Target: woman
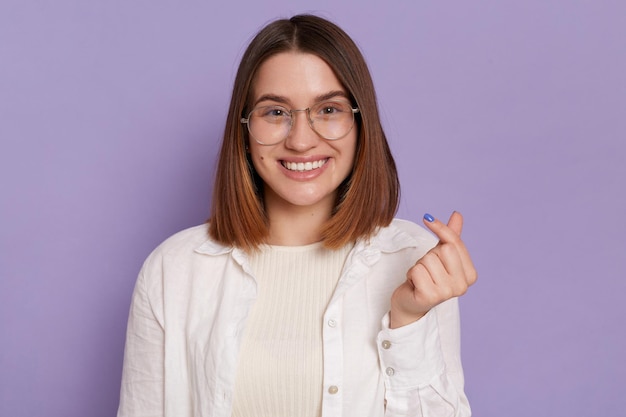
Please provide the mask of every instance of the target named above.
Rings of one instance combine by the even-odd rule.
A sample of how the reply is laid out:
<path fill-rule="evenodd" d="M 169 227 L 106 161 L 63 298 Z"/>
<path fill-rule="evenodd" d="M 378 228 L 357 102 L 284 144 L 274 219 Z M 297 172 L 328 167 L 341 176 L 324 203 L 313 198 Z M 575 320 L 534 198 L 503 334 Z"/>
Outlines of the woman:
<path fill-rule="evenodd" d="M 360 51 L 339 27 L 319 17 L 304 15 L 271 23 L 256 36 L 244 54 L 236 77 L 217 172 L 210 223 L 180 232 L 163 243 L 148 258 L 137 281 L 129 318 L 119 416 L 356 416 L 466 416 L 471 413 L 463 389 L 463 374 L 460 360 L 458 304 L 456 300 L 476 279 L 476 273 L 461 238 L 462 215 L 453 213 L 447 225 L 426 214 L 425 223 L 440 241 L 414 223 L 393 219 L 400 195 L 396 171 L 379 119 L 372 80 Z"/>

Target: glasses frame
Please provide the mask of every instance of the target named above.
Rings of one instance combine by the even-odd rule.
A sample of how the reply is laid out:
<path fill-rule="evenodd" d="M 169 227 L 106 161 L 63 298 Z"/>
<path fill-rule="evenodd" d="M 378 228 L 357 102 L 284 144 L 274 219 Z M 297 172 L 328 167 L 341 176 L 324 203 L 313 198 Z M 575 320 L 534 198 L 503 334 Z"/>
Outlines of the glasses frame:
<path fill-rule="evenodd" d="M 281 143 L 288 138 L 295 122 L 294 113 L 301 112 L 306 112 L 309 127 L 320 137 L 326 140 L 332 141 L 342 139 L 350 133 L 354 127 L 355 117 L 353 116 L 361 111 L 358 107 L 352 107 L 352 105 L 346 102 L 337 100 L 324 100 L 304 109 L 287 109 L 286 107 L 279 105 L 263 105 L 255 107 L 249 112 L 247 117 L 239 119 L 241 124 L 246 124 L 249 135 L 260 145 L 271 146 Z M 315 129 L 313 119 L 312 121 L 310 109 L 325 103 L 340 103 L 342 104 L 347 103 L 351 109 L 352 115 L 352 124 L 345 134 L 336 138 L 328 138 L 323 136 Z M 250 129 L 250 119 L 252 114 L 257 110 L 265 107 L 279 107 L 285 110 L 290 115 L 290 122 L 288 131 L 282 139 L 276 142 L 270 143 L 270 144 L 262 142 L 253 135 Z"/>

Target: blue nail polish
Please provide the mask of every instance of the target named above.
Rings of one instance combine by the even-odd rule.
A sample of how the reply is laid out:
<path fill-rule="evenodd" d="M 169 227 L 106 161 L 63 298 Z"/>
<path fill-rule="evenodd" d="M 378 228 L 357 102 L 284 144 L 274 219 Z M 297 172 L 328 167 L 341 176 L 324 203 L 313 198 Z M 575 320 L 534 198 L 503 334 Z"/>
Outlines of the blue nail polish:
<path fill-rule="evenodd" d="M 436 219 L 433 216 L 427 213 L 425 214 L 424 215 L 424 219 L 429 222 L 432 222 Z"/>

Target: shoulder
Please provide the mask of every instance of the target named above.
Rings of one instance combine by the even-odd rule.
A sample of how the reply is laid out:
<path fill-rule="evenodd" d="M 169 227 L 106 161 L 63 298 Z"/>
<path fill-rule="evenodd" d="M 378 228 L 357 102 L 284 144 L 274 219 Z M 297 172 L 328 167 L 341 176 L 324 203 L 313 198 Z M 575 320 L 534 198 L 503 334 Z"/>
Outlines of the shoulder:
<path fill-rule="evenodd" d="M 191 252 L 206 242 L 210 240 L 208 229 L 208 223 L 185 229 L 174 234 L 166 239 L 154 249 L 153 254 L 157 254 L 164 256 L 171 254 Z"/>
<path fill-rule="evenodd" d="M 208 223 L 188 228 L 176 233 L 166 239 L 153 250 L 144 261 L 139 276 L 139 280 L 152 291 L 159 294 L 163 291 L 164 282 L 183 282 L 196 273 L 205 276 L 210 275 L 211 270 L 219 269 L 219 265 L 229 259 L 232 248 L 221 245 L 210 238 L 208 230 Z"/>
<path fill-rule="evenodd" d="M 208 233 L 208 223 L 198 225 L 178 232 L 167 238 L 152 251 L 144 263 L 144 269 L 159 268 L 165 264 L 176 264 L 183 265 L 189 262 L 198 255 L 198 248 L 213 242 Z"/>

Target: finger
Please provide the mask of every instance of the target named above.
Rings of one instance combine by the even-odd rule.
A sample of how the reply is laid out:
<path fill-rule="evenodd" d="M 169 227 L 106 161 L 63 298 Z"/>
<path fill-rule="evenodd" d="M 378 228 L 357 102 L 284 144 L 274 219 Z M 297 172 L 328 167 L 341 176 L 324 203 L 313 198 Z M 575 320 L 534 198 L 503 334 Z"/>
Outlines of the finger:
<path fill-rule="evenodd" d="M 441 286 L 445 285 L 449 279 L 449 274 L 440 258 L 439 254 L 435 251 L 430 251 L 418 261 L 418 265 L 419 264 L 423 265 L 426 269 L 432 280 L 437 286 Z"/>
<path fill-rule="evenodd" d="M 417 304 L 418 310 L 427 311 L 434 306 L 441 302 L 441 288 L 449 287 L 435 280 L 442 280 L 441 275 L 437 279 L 428 269 L 435 270 L 432 265 L 428 266 L 420 261 L 408 273 L 408 281 L 413 288 L 412 295 L 413 303 Z M 433 255 L 435 259 L 437 257 Z"/>
<path fill-rule="evenodd" d="M 451 276 L 462 278 L 463 281 L 468 285 L 473 285 L 477 278 L 477 274 L 471 258 L 467 249 L 461 240 L 458 245 L 447 243 L 437 245 L 433 250 L 438 253 L 446 269 Z"/>
<path fill-rule="evenodd" d="M 463 224 L 463 217 L 460 212 L 454 211 L 451 215 L 447 224 L 448 227 L 454 231 L 457 235 L 461 236 Z"/>
<path fill-rule="evenodd" d="M 411 277 L 410 281 L 414 286 L 421 302 L 431 308 L 436 305 L 455 296 L 463 294 L 466 290 L 468 286 L 464 280 L 450 276 L 444 267 L 438 255 L 434 252 L 429 252 L 415 265 L 415 275 Z"/>
<path fill-rule="evenodd" d="M 463 295 L 469 286 L 473 284 L 469 279 L 456 247 L 450 244 L 445 244 L 434 249 L 431 252 L 437 256 L 439 261 L 445 272 L 437 272 L 438 265 L 427 264 L 427 268 L 433 276 L 433 281 L 435 281 L 440 294 L 446 299 Z"/>
<path fill-rule="evenodd" d="M 421 292 L 423 292 L 426 288 L 431 289 L 437 283 L 435 283 L 426 266 L 421 261 L 417 263 L 407 272 L 407 280 L 412 286 L 414 288 Z"/>
<path fill-rule="evenodd" d="M 431 252 L 437 255 L 447 274 L 452 277 L 465 277 L 465 270 L 462 259 L 462 254 L 455 245 L 449 244 L 441 244 L 432 249 Z"/>
<path fill-rule="evenodd" d="M 428 229 L 432 231 L 440 240 L 441 242 L 458 243 L 460 240 L 460 233 L 462 229 L 463 219 L 460 213 L 456 212 L 453 212 L 450 218 L 451 227 L 443 223 L 429 214 L 424 214 L 424 223 Z"/>

